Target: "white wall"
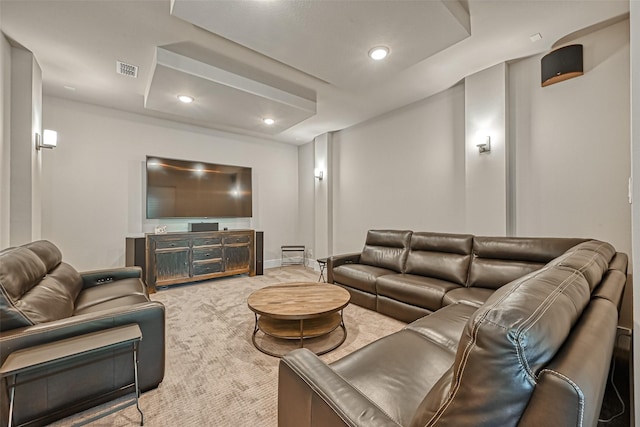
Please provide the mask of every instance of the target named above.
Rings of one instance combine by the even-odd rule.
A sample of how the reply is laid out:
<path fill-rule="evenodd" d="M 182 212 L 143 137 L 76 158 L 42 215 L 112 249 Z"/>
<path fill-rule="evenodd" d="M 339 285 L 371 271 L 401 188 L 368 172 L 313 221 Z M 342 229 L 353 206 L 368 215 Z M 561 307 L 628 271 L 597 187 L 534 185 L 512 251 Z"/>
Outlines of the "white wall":
<path fill-rule="evenodd" d="M 334 134 L 332 164 L 333 189 L 334 254 L 360 250 L 367 229 L 384 227 L 503 235 L 510 230 L 521 236 L 574 236 L 598 238 L 612 243 L 618 250 L 631 254 L 631 223 L 626 181 L 630 175 L 629 144 L 629 21 L 623 21 L 575 40 L 585 46 L 585 76 L 540 88 L 540 55 L 515 62 L 506 69 L 504 63 L 468 77 L 464 85 L 458 85 L 435 96 Z M 465 133 L 470 147 L 478 129 L 487 126 L 492 134 L 492 153 L 483 158 L 474 146 L 465 156 Z M 515 152 L 511 163 L 507 150 L 507 134 Z M 514 226 L 511 230 L 507 213 L 512 201 Z M 512 193 L 508 187 L 510 180 L 516 184 Z"/>
<path fill-rule="evenodd" d="M 10 217 L 10 245 L 15 246 L 39 239 L 41 234 L 41 152 L 36 150 L 36 134 L 42 135 L 42 72 L 33 53 L 21 47 L 11 46 L 11 86 L 10 107 L 11 111 L 10 134 Z"/>
<path fill-rule="evenodd" d="M 633 271 L 640 271 L 640 2 L 630 1 L 630 64 L 631 86 L 631 144 L 633 187 L 632 223 L 633 259 Z M 633 283 L 633 336 L 633 386 L 632 395 L 634 399 L 632 411 L 636 419 L 640 416 L 640 293 L 638 289 L 640 281 L 640 275 L 636 274 Z"/>
<path fill-rule="evenodd" d="M 629 147 L 630 107 L 629 62 L 629 21 L 626 20 L 573 41 L 584 45 L 584 64 L 585 72 L 583 76 L 542 88 L 540 84 L 540 55 L 525 59 L 510 65 L 510 80 L 511 130 L 516 150 L 516 229 L 518 235 L 592 237 L 610 242 L 620 251 L 631 254 L 631 228 L 630 207 L 627 196 L 630 171 Z"/>
<path fill-rule="evenodd" d="M 507 130 L 507 103 L 506 63 L 501 63 L 465 78 L 465 125 L 466 137 L 465 154 L 466 210 L 466 232 L 477 235 L 505 236 L 507 231 L 507 148 L 505 135 Z M 490 152 L 480 153 L 477 144 L 486 142 L 485 137 L 490 137 Z"/>
<path fill-rule="evenodd" d="M 333 134 L 332 177 L 333 209 L 333 254 L 357 251 L 361 250 L 368 229 L 377 228 L 407 229 L 428 231 L 465 232 L 465 180 L 464 147 L 465 142 L 464 85 L 460 84 L 437 95 L 356 126 Z"/>
<path fill-rule="evenodd" d="M 249 220 L 219 219 L 220 227 L 239 228 L 254 228 L 265 232 L 265 266 L 269 267 L 280 261 L 280 245 L 298 241 L 298 147 L 267 140 L 240 136 L 119 111 L 55 98 L 45 98 L 43 112 L 44 126 L 58 131 L 58 148 L 43 153 L 43 180 L 45 184 L 42 200 L 43 237 L 54 242 L 61 248 L 65 260 L 80 270 L 124 265 L 125 237 L 153 231 L 156 225 L 168 225 L 169 231 L 186 231 L 188 220 L 145 220 L 144 166 L 145 155 L 246 166 L 253 167 L 253 218 Z"/>
<path fill-rule="evenodd" d="M 315 138 L 314 143 L 314 164 L 315 218 L 314 248 L 313 259 L 324 258 L 331 254 L 330 242 L 331 224 L 330 200 L 331 198 L 330 189 L 332 177 L 328 170 L 332 141 L 332 135 L 326 133 Z M 324 175 L 322 180 L 315 178 L 315 170 L 317 169 Z"/>
<path fill-rule="evenodd" d="M 11 153 L 10 148 L 10 135 L 11 105 L 10 101 L 11 97 L 11 47 L 4 35 L 0 31 L 0 248 L 4 248 L 10 245 L 10 157 Z"/>
<path fill-rule="evenodd" d="M 314 197 L 315 193 L 314 188 L 315 184 L 314 174 L 314 143 L 313 141 L 298 147 L 298 169 L 299 173 L 298 182 L 300 192 L 298 206 L 299 223 L 300 227 L 299 234 L 299 241 L 290 242 L 287 244 L 303 244 L 307 248 L 314 248 L 315 244 L 315 202 Z M 309 267 L 315 263 L 308 263 Z"/>

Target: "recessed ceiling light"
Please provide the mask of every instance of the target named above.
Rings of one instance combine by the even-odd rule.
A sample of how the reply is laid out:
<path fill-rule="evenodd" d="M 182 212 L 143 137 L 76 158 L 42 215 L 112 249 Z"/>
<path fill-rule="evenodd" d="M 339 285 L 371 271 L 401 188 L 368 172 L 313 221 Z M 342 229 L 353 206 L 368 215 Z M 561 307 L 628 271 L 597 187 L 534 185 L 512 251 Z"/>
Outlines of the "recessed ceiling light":
<path fill-rule="evenodd" d="M 186 95 L 178 95 L 178 98 L 181 102 L 186 103 L 190 103 L 194 101 L 194 98 L 190 96 Z"/>
<path fill-rule="evenodd" d="M 268 125 L 273 125 L 275 122 L 275 120 L 271 118 L 265 118 L 264 117 L 263 122 Z"/>
<path fill-rule="evenodd" d="M 378 46 L 373 48 L 368 52 L 369 57 L 375 60 L 381 60 L 385 58 L 388 54 L 390 50 L 386 47 L 382 46 Z"/>

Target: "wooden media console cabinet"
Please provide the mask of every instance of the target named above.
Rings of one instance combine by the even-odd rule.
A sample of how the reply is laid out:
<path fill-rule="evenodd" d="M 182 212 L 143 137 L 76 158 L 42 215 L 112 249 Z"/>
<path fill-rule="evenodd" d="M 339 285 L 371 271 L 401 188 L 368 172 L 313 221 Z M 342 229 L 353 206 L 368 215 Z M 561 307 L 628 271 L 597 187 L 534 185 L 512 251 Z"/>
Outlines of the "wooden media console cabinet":
<path fill-rule="evenodd" d="M 159 234 L 146 234 L 146 283 L 152 293 L 157 287 L 185 283 L 238 274 L 244 274 L 255 275 L 255 230 L 234 230 L 226 231 L 182 232 Z"/>

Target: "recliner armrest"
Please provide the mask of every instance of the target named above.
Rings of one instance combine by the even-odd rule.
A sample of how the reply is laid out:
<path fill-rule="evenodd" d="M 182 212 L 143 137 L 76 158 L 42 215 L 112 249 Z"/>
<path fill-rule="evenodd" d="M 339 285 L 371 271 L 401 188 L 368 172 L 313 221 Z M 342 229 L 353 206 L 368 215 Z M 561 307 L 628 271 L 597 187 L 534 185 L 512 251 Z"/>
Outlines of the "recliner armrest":
<path fill-rule="evenodd" d="M 305 348 L 291 351 L 281 359 L 279 367 L 278 392 L 278 427 L 355 426 L 380 427 L 388 426 L 399 427 L 398 423 L 321 360 L 312 352 Z"/>
<path fill-rule="evenodd" d="M 139 350 L 139 360 L 144 361 L 140 366 L 139 372 L 141 389 L 146 390 L 154 387 L 163 380 L 165 360 L 164 354 L 165 344 L 165 306 L 159 302 L 148 302 L 123 307 L 104 310 L 97 312 L 83 314 L 62 319 L 6 331 L 0 333 L 0 363 L 4 362 L 8 355 L 17 350 L 89 333 L 133 323 L 139 324 L 143 337 Z"/>
<path fill-rule="evenodd" d="M 336 255 L 332 256 L 327 259 L 327 283 L 334 283 L 333 276 L 333 269 L 341 265 L 353 263 L 359 263 L 360 259 L 361 253 L 352 253 L 348 254 Z"/>
<path fill-rule="evenodd" d="M 79 272 L 83 280 L 83 288 L 88 288 L 123 279 L 130 278 L 142 278 L 142 268 L 135 266 L 130 267 L 125 267 L 106 269 L 88 271 L 84 272 Z"/>

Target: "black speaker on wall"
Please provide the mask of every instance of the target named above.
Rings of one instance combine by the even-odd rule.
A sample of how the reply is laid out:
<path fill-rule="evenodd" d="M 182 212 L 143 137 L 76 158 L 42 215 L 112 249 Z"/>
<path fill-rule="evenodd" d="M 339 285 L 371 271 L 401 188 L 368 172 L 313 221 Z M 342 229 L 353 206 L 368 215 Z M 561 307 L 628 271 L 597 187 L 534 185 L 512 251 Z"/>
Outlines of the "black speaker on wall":
<path fill-rule="evenodd" d="M 264 232 L 260 231 L 256 231 L 255 236 L 255 255 L 256 265 L 255 269 L 256 275 L 263 275 L 264 265 Z"/>
<path fill-rule="evenodd" d="M 541 83 L 543 87 L 569 79 L 583 75 L 583 45 L 577 44 L 563 47 L 555 50 L 544 56 L 541 61 Z"/>
<path fill-rule="evenodd" d="M 210 231 L 218 231 L 219 229 L 219 223 L 215 222 L 202 222 L 198 223 L 189 223 L 189 232 Z"/>

